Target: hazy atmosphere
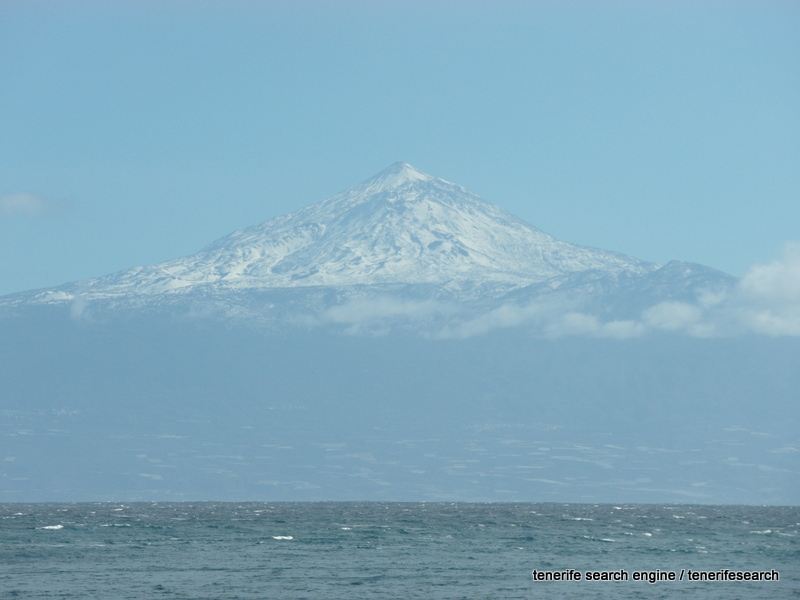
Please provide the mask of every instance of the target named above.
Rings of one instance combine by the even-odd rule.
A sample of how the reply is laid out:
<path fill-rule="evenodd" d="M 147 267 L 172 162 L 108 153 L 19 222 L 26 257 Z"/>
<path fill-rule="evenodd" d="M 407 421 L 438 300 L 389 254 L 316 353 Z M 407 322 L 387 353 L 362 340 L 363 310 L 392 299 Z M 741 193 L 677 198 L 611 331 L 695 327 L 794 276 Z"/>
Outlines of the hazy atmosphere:
<path fill-rule="evenodd" d="M 364 599 L 682 598 L 772 600 L 800 597 L 800 3 L 787 1 L 356 1 L 0 0 L 0 594 L 21 598 Z"/>
<path fill-rule="evenodd" d="M 674 259 L 705 264 L 735 276 L 775 261 L 798 281 L 797 250 L 784 251 L 784 243 L 799 239 L 800 156 L 800 8 L 792 2 L 312 2 L 10 2 L 0 2 L 0 295 L 51 286 L 192 254 L 223 234 L 311 204 L 360 182 L 396 161 L 406 161 L 422 171 L 459 184 L 561 240 L 615 251 L 660 264 Z M 796 283 L 783 291 L 797 299 Z"/>
<path fill-rule="evenodd" d="M 0 4 L 0 335 L 0 426 L 8 444 L 0 471 L 4 500 L 168 499 L 684 501 L 791 505 L 800 499 L 797 428 L 800 387 L 800 170 L 800 9 L 791 3 L 575 2 L 344 2 L 8 2 Z"/>

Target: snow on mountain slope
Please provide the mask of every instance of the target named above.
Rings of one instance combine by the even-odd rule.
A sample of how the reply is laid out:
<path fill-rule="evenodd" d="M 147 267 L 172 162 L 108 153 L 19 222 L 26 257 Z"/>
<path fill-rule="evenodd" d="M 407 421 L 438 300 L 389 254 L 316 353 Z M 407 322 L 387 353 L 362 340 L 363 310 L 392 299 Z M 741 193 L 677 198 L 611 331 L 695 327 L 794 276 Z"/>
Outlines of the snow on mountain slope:
<path fill-rule="evenodd" d="M 132 268 L 112 275 L 62 286 L 59 291 L 47 293 L 39 300 L 56 300 L 56 295 L 80 295 L 88 299 L 138 295 L 183 294 L 202 289 L 215 292 L 318 286 L 342 286 L 388 284 L 433 284 L 453 290 L 480 290 L 480 295 L 496 296 L 552 278 L 587 271 L 601 271 L 613 277 L 623 274 L 639 276 L 655 271 L 659 267 L 621 254 L 561 242 L 455 184 L 422 173 L 405 163 L 395 163 L 374 177 L 346 191 L 306 208 L 227 235 L 195 254 L 151 266 Z"/>

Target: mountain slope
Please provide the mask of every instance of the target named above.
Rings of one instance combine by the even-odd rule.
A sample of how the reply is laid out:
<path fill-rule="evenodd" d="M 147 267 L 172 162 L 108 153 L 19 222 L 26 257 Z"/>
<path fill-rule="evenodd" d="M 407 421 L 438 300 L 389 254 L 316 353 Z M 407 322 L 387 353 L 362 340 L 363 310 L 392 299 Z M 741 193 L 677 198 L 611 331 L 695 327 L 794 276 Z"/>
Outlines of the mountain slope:
<path fill-rule="evenodd" d="M 798 412 L 800 341 L 796 338 L 714 336 L 703 290 L 729 287 L 734 279 L 707 267 L 674 261 L 661 267 L 618 254 L 560 242 L 459 187 L 397 164 L 361 185 L 308 208 L 226 236 L 193 256 L 41 291 L 0 298 L 0 430 L 5 449 L 0 464 L 0 499 L 5 501 L 100 500 L 429 500 L 595 502 L 709 502 L 797 504 L 798 497 Z"/>
<path fill-rule="evenodd" d="M 108 276 L 61 287 L 62 291 L 91 298 L 136 294 L 186 293 L 202 286 L 230 290 L 389 284 L 433 284 L 454 287 L 483 287 L 491 296 L 567 274 L 599 269 L 607 273 L 645 275 L 658 267 L 620 254 L 561 242 L 459 186 L 422 173 L 405 163 L 397 163 L 361 184 L 314 205 L 225 236 L 193 255 L 151 266 L 133 268 Z"/>
<path fill-rule="evenodd" d="M 99 278 L 70 283 L 51 290 L 36 290 L 0 299 L 0 308 L 6 315 L 42 305 L 66 307 L 74 314 L 85 316 L 88 305 L 95 315 L 145 312 L 255 321 L 267 326 L 331 326 L 356 331 L 381 331 L 398 326 L 430 334 L 459 331 L 459 323 L 474 323 L 485 315 L 505 323 L 519 323 L 535 312 L 539 323 L 569 312 L 589 313 L 604 320 L 634 319 L 645 310 L 664 301 L 694 301 L 708 290 L 731 289 L 736 279 L 707 267 L 674 262 L 662 267 L 618 253 L 562 242 L 455 184 L 422 173 L 405 163 L 395 163 L 369 180 L 306 208 L 227 235 L 192 255 L 150 266 L 137 267 Z M 502 313 L 511 310 L 513 319 Z"/>

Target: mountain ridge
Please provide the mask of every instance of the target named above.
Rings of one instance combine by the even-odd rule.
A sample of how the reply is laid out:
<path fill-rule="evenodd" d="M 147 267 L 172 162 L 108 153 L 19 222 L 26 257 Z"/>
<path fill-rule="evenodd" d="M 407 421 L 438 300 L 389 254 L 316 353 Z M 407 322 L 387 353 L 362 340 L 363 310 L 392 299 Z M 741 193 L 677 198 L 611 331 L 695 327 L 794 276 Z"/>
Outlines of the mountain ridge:
<path fill-rule="evenodd" d="M 152 265 L 131 268 L 105 276 L 5 297 L 0 305 L 105 303 L 119 310 L 139 310 L 142 306 L 174 308 L 183 303 L 185 312 L 203 312 L 209 305 L 229 316 L 275 320 L 279 314 L 291 321 L 287 306 L 303 315 L 363 297 L 445 301 L 489 311 L 500 302 L 556 301 L 575 309 L 588 305 L 604 313 L 604 303 L 630 312 L 665 299 L 690 298 L 704 287 L 732 286 L 734 278 L 707 267 L 674 267 L 689 264 L 672 262 L 671 277 L 663 279 L 665 267 L 618 253 L 560 241 L 458 185 L 424 173 L 399 161 L 363 182 L 310 206 L 225 235 L 194 254 Z M 636 301 L 639 286 L 645 293 Z"/>
<path fill-rule="evenodd" d="M 279 500 L 472 501 L 798 503 L 797 437 L 800 338 L 729 335 L 728 319 L 738 319 L 735 290 L 727 306 L 709 291 L 735 285 L 733 278 L 709 267 L 676 261 L 660 265 L 560 242 L 461 188 L 398 163 L 370 180 L 310 207 L 226 236 L 190 257 L 45 290 L 34 290 L 0 299 L 0 423 L 5 460 L 0 461 L 0 496 L 4 501 Z M 343 257 L 348 252 L 375 267 L 364 277 Z M 270 281 L 295 285 L 257 288 L 259 267 Z M 291 279 L 311 267 L 319 267 L 319 275 Z M 496 251 L 504 263 L 478 261 Z M 419 277 L 414 283 L 399 267 L 405 266 Z M 340 277 L 338 285 L 325 284 L 324 276 Z M 173 285 L 195 272 L 196 281 Z M 395 258 L 381 272 L 380 259 Z"/>

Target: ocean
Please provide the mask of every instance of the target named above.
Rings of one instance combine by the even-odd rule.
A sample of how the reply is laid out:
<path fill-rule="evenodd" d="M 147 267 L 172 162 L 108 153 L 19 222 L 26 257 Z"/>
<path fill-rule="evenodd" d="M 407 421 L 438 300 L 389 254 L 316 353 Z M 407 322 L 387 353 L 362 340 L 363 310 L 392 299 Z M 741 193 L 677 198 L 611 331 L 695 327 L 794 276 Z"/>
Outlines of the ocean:
<path fill-rule="evenodd" d="M 175 599 L 208 600 L 265 599 L 602 599 L 800 599 L 800 507 L 751 506 L 500 503 L 367 503 L 351 502 L 279 503 L 275 502 L 0 504 L 0 597 L 27 599 Z"/>

